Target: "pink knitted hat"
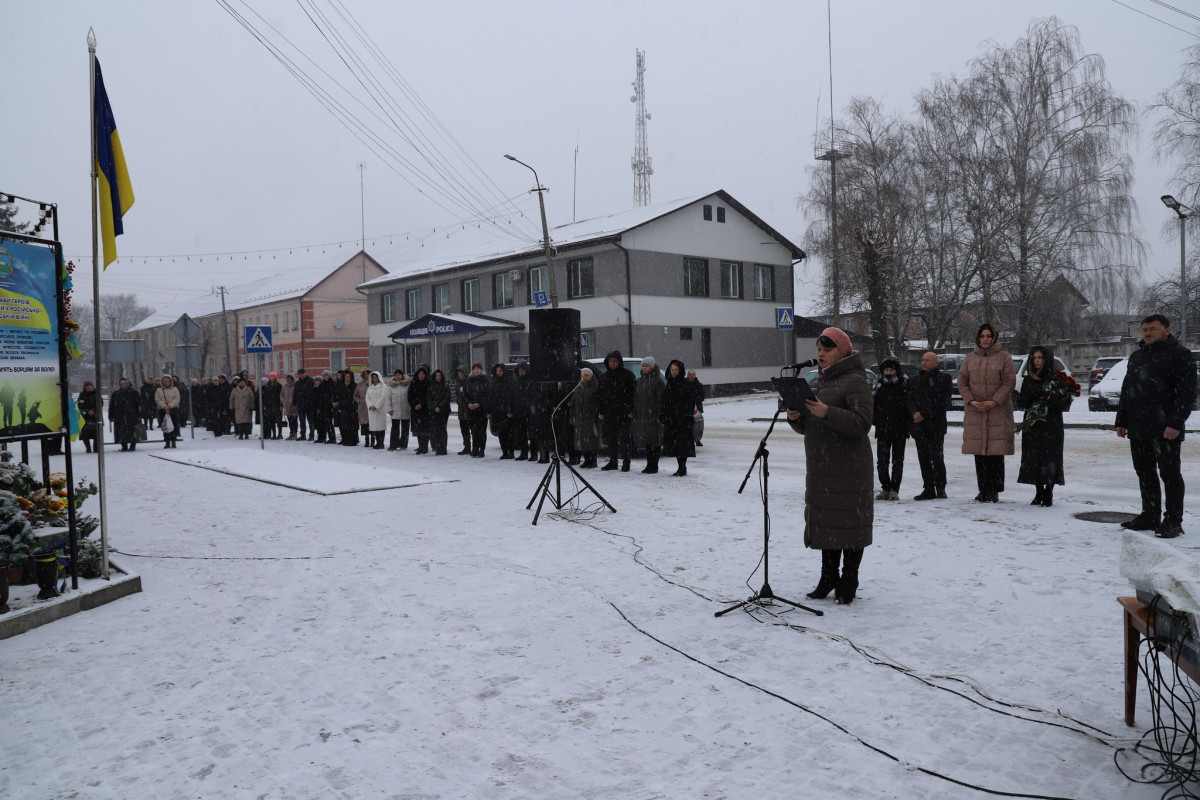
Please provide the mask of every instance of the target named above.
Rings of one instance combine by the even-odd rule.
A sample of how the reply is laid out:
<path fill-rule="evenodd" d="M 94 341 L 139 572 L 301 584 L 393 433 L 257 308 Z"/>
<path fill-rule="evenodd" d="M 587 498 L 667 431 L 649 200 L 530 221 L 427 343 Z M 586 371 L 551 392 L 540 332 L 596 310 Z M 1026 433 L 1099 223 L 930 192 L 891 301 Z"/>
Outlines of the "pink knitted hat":
<path fill-rule="evenodd" d="M 819 338 L 826 337 L 835 343 L 837 348 L 843 357 L 850 355 L 853 351 L 852 345 L 848 336 L 844 331 L 836 327 L 829 327 L 822 331 Z"/>

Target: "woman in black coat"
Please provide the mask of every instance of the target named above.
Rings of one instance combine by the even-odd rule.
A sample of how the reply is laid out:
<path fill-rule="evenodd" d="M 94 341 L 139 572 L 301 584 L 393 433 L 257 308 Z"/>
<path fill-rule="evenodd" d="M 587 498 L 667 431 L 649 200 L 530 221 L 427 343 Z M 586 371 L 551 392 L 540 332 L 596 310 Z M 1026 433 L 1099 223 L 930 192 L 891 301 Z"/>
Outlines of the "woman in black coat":
<path fill-rule="evenodd" d="M 911 413 L 908 392 L 908 380 L 896 359 L 884 359 L 880 366 L 880 375 L 873 386 L 873 422 L 877 444 L 877 469 L 881 489 L 875 500 L 899 500 L 898 492 L 902 481 L 904 457 L 911 420 Z"/>
<path fill-rule="evenodd" d="M 411 429 L 419 445 L 414 453 L 418 455 L 428 453 L 431 433 L 431 420 L 427 397 L 430 385 L 428 368 L 422 364 L 417 370 L 409 385 L 407 397 L 411 410 Z"/>
<path fill-rule="evenodd" d="M 687 476 L 686 464 L 688 457 L 695 457 L 694 431 L 694 420 L 703 401 L 703 394 L 698 384 L 687 380 L 684 364 L 678 360 L 671 360 L 667 370 L 666 386 L 662 394 L 659 418 L 663 426 L 663 451 L 675 455 L 678 467 L 673 476 Z M 657 471 L 656 463 L 653 471 Z"/>
<path fill-rule="evenodd" d="M 341 434 L 341 444 L 345 446 L 357 446 L 359 439 L 359 428 L 357 404 L 354 395 L 356 387 L 353 373 L 349 370 L 342 370 L 340 374 L 340 381 L 333 386 L 331 392 L 331 404 L 335 421 Z"/>
<path fill-rule="evenodd" d="M 1052 506 L 1054 484 L 1065 485 L 1063 465 L 1064 433 L 1063 412 L 1069 410 L 1074 395 L 1055 374 L 1053 354 L 1050 349 L 1039 345 L 1033 347 L 1027 360 L 1026 375 L 1019 394 L 1020 404 L 1025 411 L 1025 418 L 1021 424 L 1022 438 L 1020 470 L 1017 482 L 1034 485 L 1037 490 L 1031 505 Z"/>
<path fill-rule="evenodd" d="M 430 443 L 435 455 L 446 455 L 448 434 L 447 429 L 448 421 L 451 411 L 452 393 L 442 370 L 438 369 L 433 372 L 432 377 L 429 383 L 426 398 L 429 414 Z"/>
<path fill-rule="evenodd" d="M 102 421 L 101 401 L 92 381 L 86 380 L 83 384 L 83 388 L 76 399 L 76 405 L 83 418 L 83 424 L 78 437 L 83 442 L 88 453 L 92 453 L 92 443 L 96 437 L 98 422 Z"/>
<path fill-rule="evenodd" d="M 115 441 L 120 444 L 122 452 L 135 450 L 140 437 L 138 427 L 141 417 L 141 398 L 139 392 L 131 387 L 125 378 L 120 378 L 119 387 L 110 398 L 109 419 L 113 424 Z"/>

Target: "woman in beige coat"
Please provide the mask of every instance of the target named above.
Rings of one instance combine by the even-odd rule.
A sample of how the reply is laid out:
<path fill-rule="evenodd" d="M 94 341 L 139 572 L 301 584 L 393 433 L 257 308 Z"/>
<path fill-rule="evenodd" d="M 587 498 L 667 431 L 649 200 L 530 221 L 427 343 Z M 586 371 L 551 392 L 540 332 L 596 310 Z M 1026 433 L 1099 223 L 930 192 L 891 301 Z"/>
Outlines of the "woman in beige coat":
<path fill-rule="evenodd" d="M 964 402 L 964 427 L 962 453 L 974 455 L 979 493 L 975 498 L 976 502 L 999 502 L 998 494 L 1004 490 L 1004 456 L 1014 454 L 1014 423 L 1011 395 L 1016 382 L 1012 356 L 1001 347 L 994 326 L 985 322 L 977 331 L 975 349 L 965 357 L 959 372 L 958 387 Z"/>

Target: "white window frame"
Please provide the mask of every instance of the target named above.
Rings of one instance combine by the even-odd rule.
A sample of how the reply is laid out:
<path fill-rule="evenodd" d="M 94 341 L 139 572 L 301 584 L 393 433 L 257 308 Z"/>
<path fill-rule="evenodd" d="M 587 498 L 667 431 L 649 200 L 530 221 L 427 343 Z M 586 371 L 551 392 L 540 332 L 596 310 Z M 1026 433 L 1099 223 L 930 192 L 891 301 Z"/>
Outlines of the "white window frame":
<path fill-rule="evenodd" d="M 729 299 L 741 299 L 743 295 L 743 266 L 741 262 L 726 261 L 722 260 L 720 264 L 721 278 L 721 297 Z"/>

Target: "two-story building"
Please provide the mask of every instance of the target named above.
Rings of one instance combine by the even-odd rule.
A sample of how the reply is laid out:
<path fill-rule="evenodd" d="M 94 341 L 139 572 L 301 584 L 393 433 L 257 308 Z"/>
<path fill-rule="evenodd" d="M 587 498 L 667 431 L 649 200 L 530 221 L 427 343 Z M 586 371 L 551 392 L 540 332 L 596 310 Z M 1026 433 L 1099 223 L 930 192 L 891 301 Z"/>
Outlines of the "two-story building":
<path fill-rule="evenodd" d="M 259 355 L 246 355 L 244 347 L 246 328 L 270 326 L 273 352 L 262 356 L 262 372 L 293 373 L 302 366 L 313 372 L 368 365 L 367 298 L 355 287 L 387 273 L 371 256 L 361 251 L 337 267 L 280 274 L 224 289 L 224 296 L 217 292 L 184 298 L 156 312 L 129 331 L 129 335 L 146 341 L 147 362 L 143 366 L 149 376 L 173 373 L 183 377 L 214 376 L 225 370 L 259 373 Z M 180 348 L 186 344 L 171 329 L 185 313 L 200 327 L 193 341 L 200 361 L 200 368 L 188 370 Z"/>
<path fill-rule="evenodd" d="M 675 358 L 698 370 L 706 385 L 729 388 L 764 384 L 795 356 L 795 340 L 790 330 L 780 330 L 781 308 L 790 320 L 793 303 L 793 265 L 805 257 L 804 252 L 723 190 L 551 228 L 554 285 L 560 306 L 580 311 L 582 358 L 600 357 L 615 349 L 627 357 L 653 356 L 662 368 Z M 371 363 L 388 372 L 398 366 L 411 370 L 422 362 L 449 372 L 459 364 L 521 361 L 529 358 L 529 312 L 551 292 L 551 282 L 542 245 L 499 238 L 456 249 L 448 249 L 400 267 L 390 264 L 390 273 L 359 286 L 367 292 Z"/>

